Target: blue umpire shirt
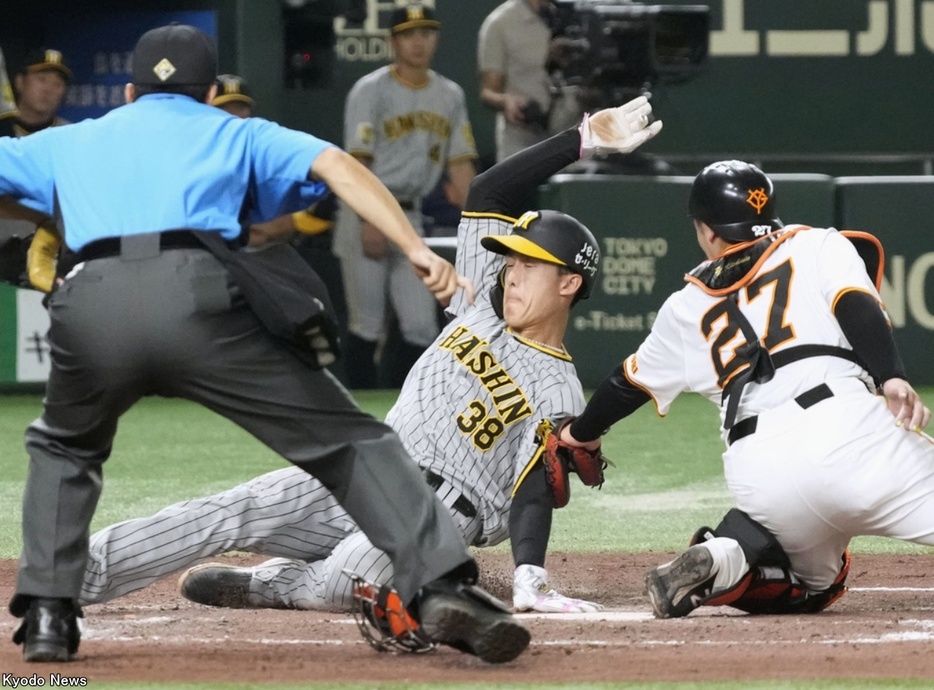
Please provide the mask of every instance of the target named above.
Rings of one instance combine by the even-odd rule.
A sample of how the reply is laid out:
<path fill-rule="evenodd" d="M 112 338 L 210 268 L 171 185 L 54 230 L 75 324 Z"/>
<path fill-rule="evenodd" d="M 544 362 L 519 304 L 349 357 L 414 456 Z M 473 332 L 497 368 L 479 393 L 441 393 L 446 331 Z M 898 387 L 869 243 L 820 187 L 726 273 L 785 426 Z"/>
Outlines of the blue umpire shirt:
<path fill-rule="evenodd" d="M 305 208 L 327 192 L 326 184 L 307 180 L 312 162 L 330 143 L 259 118 L 239 119 L 220 109 L 177 94 L 149 94 L 96 119 L 47 129 L 24 138 L 0 138 L 0 195 L 11 196 L 30 208 L 63 219 L 65 242 L 73 251 L 102 238 L 178 229 L 218 230 L 227 240 L 239 237 L 244 209 L 253 223 Z"/>

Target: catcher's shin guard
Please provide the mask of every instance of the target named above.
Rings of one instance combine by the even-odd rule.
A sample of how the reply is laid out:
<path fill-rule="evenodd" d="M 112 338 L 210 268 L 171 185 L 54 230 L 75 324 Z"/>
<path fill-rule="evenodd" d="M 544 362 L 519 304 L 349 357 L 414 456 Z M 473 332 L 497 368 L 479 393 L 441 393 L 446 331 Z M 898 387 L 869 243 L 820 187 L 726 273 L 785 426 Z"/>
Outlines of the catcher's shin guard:
<path fill-rule="evenodd" d="M 353 604 L 352 613 L 359 629 L 365 640 L 375 649 L 380 652 L 392 651 L 397 652 L 422 653 L 435 650 L 438 646 L 423 631 L 418 621 L 409 613 L 396 592 L 391 586 L 370 583 L 356 575 L 351 574 L 353 590 Z"/>
<path fill-rule="evenodd" d="M 848 550 L 843 553 L 841 570 L 831 587 L 819 592 L 808 592 L 804 586 L 789 569 L 772 566 L 761 566 L 754 568 L 735 586 L 729 590 L 712 595 L 702 600 L 701 605 L 708 606 L 729 606 L 752 614 L 769 615 L 816 613 L 829 607 L 846 593 L 847 589 L 845 585 L 850 566 L 850 555 Z"/>

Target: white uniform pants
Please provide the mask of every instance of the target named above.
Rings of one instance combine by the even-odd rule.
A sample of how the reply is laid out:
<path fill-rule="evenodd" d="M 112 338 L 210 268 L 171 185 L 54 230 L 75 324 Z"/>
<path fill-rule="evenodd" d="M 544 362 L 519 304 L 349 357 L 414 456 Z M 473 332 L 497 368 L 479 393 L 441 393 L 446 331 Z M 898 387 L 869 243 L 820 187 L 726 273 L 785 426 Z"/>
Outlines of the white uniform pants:
<path fill-rule="evenodd" d="M 792 401 L 759 416 L 756 433 L 735 442 L 724 455 L 726 481 L 738 507 L 773 533 L 787 552 L 794 572 L 812 592 L 830 587 L 841 568 L 841 555 L 853 537 L 864 535 L 886 536 L 924 545 L 934 545 L 934 444 L 924 437 L 897 427 L 883 397 L 872 394 L 856 379 L 826 381 L 835 395 L 805 410 Z"/>

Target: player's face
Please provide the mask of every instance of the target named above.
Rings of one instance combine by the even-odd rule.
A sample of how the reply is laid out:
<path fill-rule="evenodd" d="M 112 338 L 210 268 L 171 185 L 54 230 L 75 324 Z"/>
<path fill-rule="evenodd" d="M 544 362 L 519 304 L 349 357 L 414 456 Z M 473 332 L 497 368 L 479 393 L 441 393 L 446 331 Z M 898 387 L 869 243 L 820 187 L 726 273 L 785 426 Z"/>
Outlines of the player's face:
<path fill-rule="evenodd" d="M 504 320 L 511 329 L 520 333 L 525 329 L 548 321 L 558 315 L 565 319 L 571 300 L 581 283 L 580 276 L 562 271 L 560 267 L 537 259 L 511 252 L 506 258 L 506 265 L 503 308 Z"/>
<path fill-rule="evenodd" d="M 244 119 L 248 118 L 252 116 L 252 107 L 246 103 L 238 101 L 232 101 L 221 105 L 217 107 L 239 118 Z"/>
<path fill-rule="evenodd" d="M 37 72 L 21 75 L 17 79 L 17 85 L 19 92 L 18 103 L 21 110 L 29 110 L 48 118 L 52 117 L 57 111 L 65 95 L 67 85 L 65 79 L 55 70 L 44 70 Z"/>
<path fill-rule="evenodd" d="M 413 69 L 426 69 L 430 66 L 438 46 L 438 30 L 422 27 L 417 27 L 395 34 L 392 38 L 392 45 L 397 63 Z"/>
<path fill-rule="evenodd" d="M 693 222 L 697 237 L 697 242 L 707 258 L 712 259 L 720 254 L 721 248 L 711 239 L 716 237 L 708 226 L 702 222 L 695 219 Z"/>

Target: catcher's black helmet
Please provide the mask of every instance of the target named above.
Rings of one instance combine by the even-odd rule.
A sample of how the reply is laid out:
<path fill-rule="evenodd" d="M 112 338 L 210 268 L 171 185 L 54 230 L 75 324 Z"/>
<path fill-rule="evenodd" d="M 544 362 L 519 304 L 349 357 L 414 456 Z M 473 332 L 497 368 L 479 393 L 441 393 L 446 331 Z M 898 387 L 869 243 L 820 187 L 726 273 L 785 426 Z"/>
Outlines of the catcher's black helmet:
<path fill-rule="evenodd" d="M 577 299 L 586 299 L 590 294 L 595 283 L 600 261 L 600 253 L 598 243 L 588 228 L 569 215 L 552 210 L 526 212 L 515 222 L 511 234 L 502 236 L 490 235 L 481 238 L 481 245 L 488 250 L 501 254 L 513 252 L 565 267 L 582 276 L 583 284 L 577 295 Z"/>
<path fill-rule="evenodd" d="M 782 227 L 782 223 L 776 214 L 774 190 L 771 180 L 757 166 L 737 160 L 715 162 L 702 170 L 694 180 L 689 199 L 689 215 L 707 224 L 723 239 L 731 243 L 735 243 L 758 239 Z"/>

